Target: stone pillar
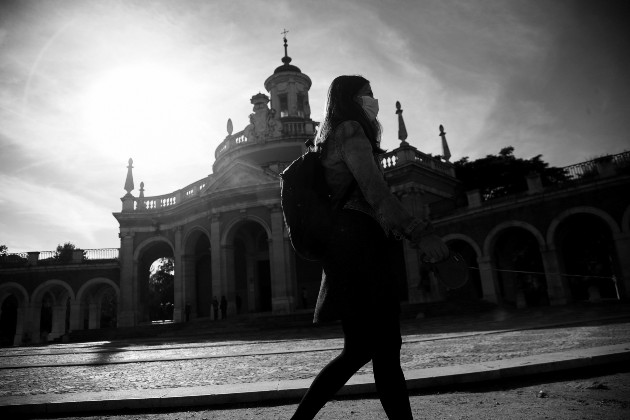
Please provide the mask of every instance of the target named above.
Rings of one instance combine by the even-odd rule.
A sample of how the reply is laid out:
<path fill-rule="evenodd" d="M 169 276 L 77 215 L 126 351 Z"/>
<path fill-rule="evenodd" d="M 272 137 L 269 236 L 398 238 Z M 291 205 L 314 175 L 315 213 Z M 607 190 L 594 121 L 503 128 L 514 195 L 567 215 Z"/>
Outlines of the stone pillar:
<path fill-rule="evenodd" d="M 571 300 L 570 292 L 566 278 L 561 275 L 562 272 L 557 252 L 554 248 L 541 252 L 543 265 L 546 276 L 548 298 L 549 298 L 550 305 L 563 305 L 567 303 Z"/>
<path fill-rule="evenodd" d="M 70 326 L 71 331 L 83 330 L 84 328 L 83 321 L 83 317 L 81 311 L 81 302 L 75 301 L 71 303 Z"/>
<path fill-rule="evenodd" d="M 483 299 L 495 303 L 500 303 L 501 299 L 499 295 L 498 280 L 493 265 L 491 257 L 481 256 L 483 257 L 478 258 L 478 262 L 482 288 Z"/>
<path fill-rule="evenodd" d="M 38 304 L 32 304 L 26 307 L 27 312 L 30 313 L 30 319 L 31 319 L 29 331 L 31 343 L 40 343 L 41 341 L 40 327 L 41 311 L 41 300 Z"/>
<path fill-rule="evenodd" d="M 17 308 L 16 325 L 16 329 L 13 341 L 13 346 L 18 346 L 22 344 L 24 332 L 25 320 L 24 311 L 25 313 L 25 308 L 20 306 Z"/>
<path fill-rule="evenodd" d="M 118 326 L 123 327 L 135 326 L 137 322 L 135 305 L 137 304 L 137 299 L 134 285 L 136 274 L 134 258 L 134 232 L 128 232 L 119 234 L 121 239 L 120 258 L 120 300 L 118 310 Z"/>
<path fill-rule="evenodd" d="M 271 233 L 272 237 L 269 249 L 272 293 L 272 309 L 274 313 L 289 313 L 294 311 L 294 291 L 288 281 L 286 270 L 287 259 L 285 254 L 284 237 L 284 223 L 282 211 L 279 205 L 271 207 Z"/>
<path fill-rule="evenodd" d="M 223 252 L 220 241 L 220 229 L 219 214 L 213 214 L 211 218 L 210 243 L 211 243 L 211 259 L 212 281 L 212 299 L 215 295 L 219 300 L 223 289 L 222 289 L 224 265 L 222 256 Z M 211 318 L 214 318 L 214 309 L 211 304 Z"/>
<path fill-rule="evenodd" d="M 630 233 L 626 232 L 614 235 L 613 239 L 615 246 L 616 255 L 620 272 L 615 274 L 616 287 L 618 288 L 619 295 L 621 299 L 626 299 L 630 298 Z"/>
<path fill-rule="evenodd" d="M 96 302 L 92 301 L 88 304 L 89 311 L 89 315 L 88 328 L 91 329 L 98 329 L 100 326 L 100 316 L 99 306 Z"/>
<path fill-rule="evenodd" d="M 191 306 L 191 319 L 195 318 L 196 310 L 197 297 L 196 282 L 196 260 L 195 255 L 184 255 L 182 258 L 183 280 L 185 293 L 184 296 L 182 310 L 182 321 L 185 321 L 185 306 L 188 302 Z"/>
<path fill-rule="evenodd" d="M 404 241 L 403 248 L 404 257 L 406 268 L 406 273 L 408 292 L 408 299 L 409 303 L 419 303 L 423 301 L 422 291 L 418 288 L 421 278 L 420 270 L 421 266 L 420 257 L 420 253 L 417 249 L 411 248 L 409 241 Z"/>
<path fill-rule="evenodd" d="M 52 309 L 52 329 L 47 339 L 50 341 L 62 336 L 65 332 L 65 317 L 67 306 L 65 301 L 60 304 L 55 304 Z"/>
<path fill-rule="evenodd" d="M 173 322 L 181 322 L 185 320 L 185 313 L 186 285 L 184 279 L 184 271 L 182 241 L 182 228 L 176 226 L 174 236 L 174 301 Z"/>

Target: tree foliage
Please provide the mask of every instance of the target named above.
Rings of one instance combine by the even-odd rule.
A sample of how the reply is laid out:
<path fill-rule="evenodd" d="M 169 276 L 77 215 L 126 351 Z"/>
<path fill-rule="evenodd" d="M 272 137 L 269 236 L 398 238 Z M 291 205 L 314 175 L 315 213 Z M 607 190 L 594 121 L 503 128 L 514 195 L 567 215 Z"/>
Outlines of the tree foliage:
<path fill-rule="evenodd" d="M 159 299 L 161 303 L 171 302 L 173 300 L 174 292 L 174 260 L 171 258 L 162 258 L 156 262 L 155 268 L 152 272 L 149 278 L 149 289 L 152 295 Z"/>
<path fill-rule="evenodd" d="M 8 253 L 8 247 L 5 245 L 0 245 L 0 255 L 7 255 Z"/>
<path fill-rule="evenodd" d="M 513 146 L 502 148 L 498 155 L 491 155 L 472 161 L 467 157 L 462 158 L 454 163 L 457 178 L 461 180 L 466 191 L 478 189 L 484 199 L 496 198 L 528 190 L 526 176 L 532 173 L 539 173 L 544 186 L 552 185 L 566 180 L 567 176 L 562 168 L 552 167 L 542 160 L 542 155 L 537 155 L 530 159 L 515 158 Z"/>
<path fill-rule="evenodd" d="M 62 245 L 59 244 L 56 249 L 56 253 L 54 258 L 60 262 L 68 262 L 72 261 L 74 250 L 80 250 L 76 245 L 70 242 L 67 242 Z M 83 258 L 85 258 L 85 251 L 84 253 Z"/>

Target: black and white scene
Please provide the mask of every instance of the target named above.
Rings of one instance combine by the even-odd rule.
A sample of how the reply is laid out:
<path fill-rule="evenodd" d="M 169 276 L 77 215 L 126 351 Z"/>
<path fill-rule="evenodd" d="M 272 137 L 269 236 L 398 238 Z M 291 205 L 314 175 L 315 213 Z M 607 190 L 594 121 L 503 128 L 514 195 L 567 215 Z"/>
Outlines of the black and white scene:
<path fill-rule="evenodd" d="M 626 420 L 630 413 L 630 2 L 613 0 L 0 0 L 0 416 L 5 419 L 160 420 L 192 419 L 347 420 L 477 419 L 500 420 Z"/>

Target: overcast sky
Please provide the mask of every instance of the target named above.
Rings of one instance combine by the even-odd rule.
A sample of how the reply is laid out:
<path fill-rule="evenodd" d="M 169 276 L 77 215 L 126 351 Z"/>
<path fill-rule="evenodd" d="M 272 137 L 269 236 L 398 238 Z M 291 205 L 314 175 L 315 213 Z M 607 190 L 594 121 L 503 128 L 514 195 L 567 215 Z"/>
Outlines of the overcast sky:
<path fill-rule="evenodd" d="M 475 159 L 514 145 L 517 157 L 529 158 L 539 154 L 553 166 L 564 166 L 629 149 L 630 91 L 630 36 L 626 1 L 556 0 L 390 1 L 386 0 L 246 1 L 0 0 L 0 241 L 12 252 L 52 250 L 67 240 L 84 249 L 119 247 L 118 226 L 111 212 L 120 212 L 128 158 L 134 158 L 135 196 L 143 180 L 147 196 L 170 193 L 211 174 L 215 148 L 225 138 L 227 118 L 231 118 L 236 132 L 246 127 L 251 111 L 250 96 L 265 91 L 263 82 L 279 64 L 284 53 L 281 32 L 286 27 L 291 61 L 312 79 L 310 102 L 313 120 L 322 120 L 327 88 L 334 77 L 341 74 L 361 74 L 370 80 L 381 110 L 379 117 L 384 127 L 383 148 L 392 149 L 398 145 L 395 101 L 401 101 L 410 143 L 425 153 L 441 154 L 438 126 L 444 124 L 453 160 L 466 156 Z"/>

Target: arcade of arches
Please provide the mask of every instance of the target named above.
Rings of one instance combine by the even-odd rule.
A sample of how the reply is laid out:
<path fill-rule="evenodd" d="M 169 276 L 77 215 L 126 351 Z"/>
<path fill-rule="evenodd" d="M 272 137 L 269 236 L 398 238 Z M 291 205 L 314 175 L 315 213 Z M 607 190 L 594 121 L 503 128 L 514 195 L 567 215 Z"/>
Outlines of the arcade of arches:
<path fill-rule="evenodd" d="M 287 313 L 313 309 L 321 280 L 320 265 L 300 259 L 293 253 L 280 206 L 280 172 L 305 151 L 305 141 L 314 139 L 318 123 L 311 119 L 309 101 L 310 78 L 290 62 L 286 42 L 283 63 L 263 83 L 268 94 L 256 93 L 250 100 L 253 107 L 249 125 L 234 134 L 232 120 L 228 120 L 227 135 L 214 152 L 213 173 L 175 192 L 154 197 L 144 197 L 144 183 L 140 184 L 139 194 L 134 196 L 133 161 L 129 159 L 121 211 L 113 214 L 119 224 L 120 247 L 115 261 L 107 264 L 83 262 L 51 268 L 37 265 L 37 257 L 19 268 L 0 266 L 0 337 L 3 344 L 49 341 L 79 330 L 143 325 L 167 316 L 177 322 L 198 318 L 218 318 L 215 303 L 223 306 L 226 316 L 264 312 Z M 408 304 L 438 302 L 452 297 L 493 302 L 517 307 L 564 304 L 572 301 L 628 298 L 630 287 L 630 198 L 627 193 L 630 175 L 609 165 L 588 179 L 547 190 L 531 176 L 527 180 L 530 190 L 517 196 L 486 202 L 463 190 L 448 159 L 431 156 L 415 149 L 404 134 L 399 147 L 383 154 L 381 162 L 388 182 L 405 207 L 418 218 L 430 218 L 437 234 L 465 258 L 470 268 L 470 281 L 460 290 L 448 290 L 422 267 L 421 256 L 403 240 L 388 256 L 396 263 L 391 279 L 401 285 L 401 300 Z M 172 279 L 161 283 L 159 298 L 151 269 L 155 262 L 165 258 L 173 261 Z M 397 104 L 399 128 L 404 128 L 401 105 Z M 168 304 L 169 310 L 156 311 L 157 305 Z M 282 103 L 282 113 L 275 108 Z M 446 145 L 443 129 L 440 135 Z"/>

